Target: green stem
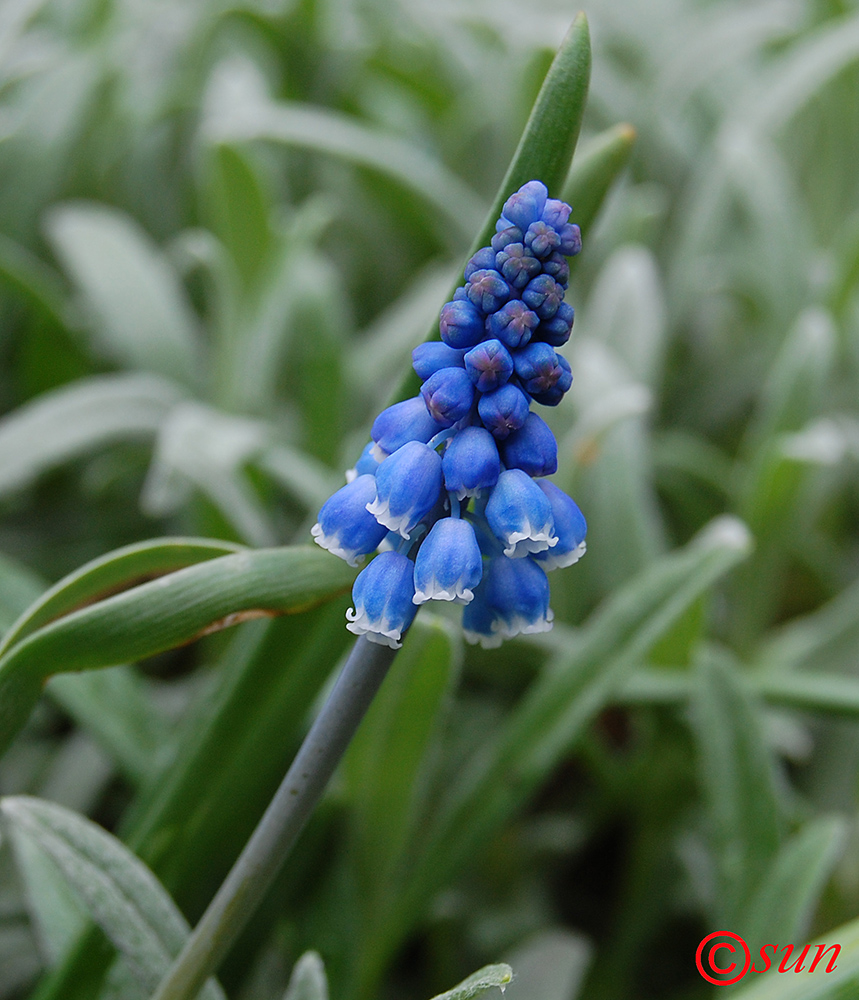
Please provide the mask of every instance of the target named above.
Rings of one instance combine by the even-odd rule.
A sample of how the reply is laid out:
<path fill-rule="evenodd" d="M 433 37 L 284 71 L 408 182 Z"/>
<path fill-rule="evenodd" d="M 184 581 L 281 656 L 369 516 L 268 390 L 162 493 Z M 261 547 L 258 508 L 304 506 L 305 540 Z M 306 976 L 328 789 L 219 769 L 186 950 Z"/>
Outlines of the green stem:
<path fill-rule="evenodd" d="M 284 779 L 251 838 L 151 1000 L 194 1000 L 208 976 L 216 970 L 258 906 L 312 812 L 393 661 L 396 651 L 361 637 L 356 642 L 330 695 L 313 724 Z"/>

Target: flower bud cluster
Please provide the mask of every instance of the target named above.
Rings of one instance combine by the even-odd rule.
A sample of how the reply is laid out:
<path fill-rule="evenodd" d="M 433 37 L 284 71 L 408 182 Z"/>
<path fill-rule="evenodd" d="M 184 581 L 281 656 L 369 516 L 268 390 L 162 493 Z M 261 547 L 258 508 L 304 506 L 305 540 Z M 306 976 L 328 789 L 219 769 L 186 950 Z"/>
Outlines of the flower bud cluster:
<path fill-rule="evenodd" d="M 465 282 L 440 312 L 440 341 L 424 343 L 413 352 L 413 366 L 422 381 L 420 395 L 389 407 L 373 422 L 372 437 L 344 486 L 324 504 L 312 532 L 317 543 L 355 566 L 375 550 L 382 550 L 356 578 L 347 628 L 376 642 L 398 647 L 420 604 L 434 599 L 464 604 L 463 623 L 467 640 L 495 647 L 505 638 L 551 628 L 547 571 L 572 564 L 585 552 L 586 521 L 573 500 L 545 478 L 557 470 L 557 446 L 552 432 L 530 403 L 556 406 L 573 382 L 568 362 L 554 350 L 569 340 L 574 310 L 563 301 L 570 271 L 566 259 L 582 249 L 579 227 L 569 223 L 570 206 L 549 197 L 544 184 L 530 180 L 506 201 L 490 246 L 480 249 L 465 266 Z"/>

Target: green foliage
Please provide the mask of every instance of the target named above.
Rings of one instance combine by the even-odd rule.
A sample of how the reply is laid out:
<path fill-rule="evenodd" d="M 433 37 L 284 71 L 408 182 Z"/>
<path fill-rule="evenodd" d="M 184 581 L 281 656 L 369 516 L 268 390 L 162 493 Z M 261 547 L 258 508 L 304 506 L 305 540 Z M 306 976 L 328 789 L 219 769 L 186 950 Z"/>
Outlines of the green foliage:
<path fill-rule="evenodd" d="M 763 942 L 841 944 L 837 970 L 755 976 L 730 992 L 742 1000 L 836 1000 L 859 990 L 857 836 L 859 745 L 859 475 L 859 186 L 856 173 L 859 18 L 854 4 L 597 0 L 583 15 L 564 5 L 386 0 L 247 0 L 243 3 L 37 0 L 0 8 L 0 778 L 0 1000 L 136 1000 L 150 995 L 264 811 L 350 644 L 342 616 L 353 571 L 307 542 L 315 513 L 362 449 L 371 417 L 391 398 L 414 392 L 408 361 L 512 188 L 535 176 L 572 203 L 586 243 L 571 272 L 573 392 L 547 419 L 560 442 L 558 484 L 575 495 L 590 523 L 588 557 L 553 577 L 554 632 L 486 652 L 465 647 L 445 608 L 422 611 L 318 811 L 207 995 L 248 1000 L 368 1000 L 372 997 L 459 1000 L 507 986 L 514 1000 L 703 1000 L 713 992 L 693 967 L 696 943 L 720 927 L 744 935 L 755 955 Z"/>

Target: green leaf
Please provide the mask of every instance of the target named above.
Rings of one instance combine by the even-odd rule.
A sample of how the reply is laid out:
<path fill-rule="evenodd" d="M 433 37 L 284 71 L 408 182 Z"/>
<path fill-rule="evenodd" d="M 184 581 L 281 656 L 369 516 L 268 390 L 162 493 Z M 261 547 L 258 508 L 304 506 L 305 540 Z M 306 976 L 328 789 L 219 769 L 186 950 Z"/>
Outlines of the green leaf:
<path fill-rule="evenodd" d="M 260 139 L 301 147 L 341 158 L 349 162 L 378 171 L 419 195 L 457 232 L 469 236 L 480 218 L 480 202 L 472 190 L 442 164 L 408 142 L 374 128 L 354 118 L 328 108 L 272 101 L 265 92 L 264 84 L 254 66 L 235 59 L 220 65 L 215 73 L 208 100 L 209 114 L 205 124 L 206 133 L 214 140 L 236 142 Z"/>
<path fill-rule="evenodd" d="M 209 154 L 207 192 L 215 222 L 214 229 L 229 251 L 237 271 L 246 287 L 251 287 L 259 280 L 273 243 L 273 235 L 270 223 L 271 206 L 255 170 L 245 152 L 237 146 L 222 143 L 214 145 Z"/>
<path fill-rule="evenodd" d="M 605 130 L 584 143 L 576 155 L 560 195 L 561 199 L 573 207 L 572 218 L 585 233 L 593 223 L 610 189 L 629 161 L 636 138 L 635 130 L 630 124 L 622 123 Z"/>
<path fill-rule="evenodd" d="M 594 950 L 586 939 L 580 935 L 559 928 L 540 931 L 508 955 L 510 967 L 515 970 L 515 975 L 508 988 L 507 1000 L 573 1000 L 578 995 Z"/>
<path fill-rule="evenodd" d="M 168 574 L 68 614 L 21 639 L 0 658 L 0 748 L 5 749 L 28 716 L 47 677 L 56 672 L 92 669 L 136 661 L 249 618 L 299 611 L 313 605 L 348 587 L 353 575 L 344 564 L 318 549 L 301 547 L 237 552 Z"/>
<path fill-rule="evenodd" d="M 151 774 L 167 741 L 167 727 L 161 714 L 152 702 L 142 678 L 128 666 L 121 665 L 104 670 L 75 674 L 58 674 L 51 678 L 46 687 L 47 694 L 67 712 L 79 726 L 89 732 L 109 755 L 122 773 L 134 784 L 138 784 Z"/>
<path fill-rule="evenodd" d="M 760 710 L 741 683 L 732 662 L 715 650 L 704 650 L 699 657 L 697 688 L 693 695 L 693 720 L 698 745 L 700 776 L 707 802 L 714 848 L 721 878 L 715 922 L 728 927 L 739 926 L 748 909 L 748 901 L 757 891 L 780 846 L 781 830 L 781 805 L 776 786 L 775 760 L 765 741 Z"/>
<path fill-rule="evenodd" d="M 487 965 L 474 973 L 450 990 L 431 999 L 434 1000 L 469 1000 L 495 987 L 499 988 L 503 994 L 507 985 L 513 979 L 513 971 L 509 965 L 503 964 Z"/>
<path fill-rule="evenodd" d="M 730 993 L 732 1000 L 850 1000 L 859 993 L 859 919 L 814 938 L 810 944 L 807 957 L 800 972 L 792 971 L 786 974 L 777 972 L 778 963 L 784 956 L 783 945 L 779 950 L 773 969 L 768 973 L 745 980 L 742 987 Z M 794 962 L 803 949 L 795 948 L 789 961 Z M 809 968 L 819 954 L 815 970 Z M 753 955 L 753 962 L 756 957 L 759 965 L 763 964 L 760 957 Z M 767 955 L 772 961 L 772 952 L 768 951 Z"/>
<path fill-rule="evenodd" d="M 750 903 L 743 921 L 743 935 L 754 951 L 768 942 L 795 942 L 804 938 L 808 931 L 810 921 L 824 887 L 842 853 L 847 833 L 845 822 L 839 817 L 821 817 L 810 821 L 783 845 Z"/>
<path fill-rule="evenodd" d="M 137 979 L 146 989 L 154 990 L 189 935 L 189 926 L 166 892 L 149 870 L 115 838 L 85 818 L 55 804 L 24 796 L 0 799 L 0 814 L 14 842 L 26 840 L 46 854 L 56 865 L 95 921 L 130 965 Z M 224 1000 L 224 995 L 215 982 L 211 980 L 200 994 L 210 1000 Z"/>
<path fill-rule="evenodd" d="M 185 538 L 167 538 L 151 540 L 126 546 L 93 560 L 64 578 L 39 596 L 37 600 L 23 611 L 0 645 L 0 656 L 41 626 L 77 608 L 141 581 L 224 555 L 242 551 L 240 546 L 217 540 Z"/>
<path fill-rule="evenodd" d="M 66 290 L 61 276 L 27 249 L 4 234 L 0 234 L 0 273 L 9 285 L 22 293 L 58 325 L 63 326 L 67 321 Z"/>
<path fill-rule="evenodd" d="M 47 222 L 48 233 L 65 268 L 76 285 L 92 318 L 99 348 L 115 363 L 135 369 L 157 372 L 192 386 L 199 384 L 201 351 L 196 319 L 177 275 L 165 256 L 133 219 L 116 209 L 97 204 L 77 203 L 52 209 Z"/>
<path fill-rule="evenodd" d="M 38 598 L 45 588 L 43 582 L 29 569 L 6 555 L 0 554 L 0 636 L 7 631 L 24 610 Z"/>
<path fill-rule="evenodd" d="M 282 1000 L 328 1000 L 328 984 L 323 962 L 319 954 L 314 951 L 307 951 L 299 958 L 294 967 L 287 990 Z"/>
<path fill-rule="evenodd" d="M 106 375 L 80 379 L 71 385 L 47 392 L 7 415 L 0 422 L 0 494 L 23 488 L 45 471 L 104 445 L 131 438 L 152 438 L 171 410 L 181 398 L 182 392 L 174 383 L 149 375 Z"/>

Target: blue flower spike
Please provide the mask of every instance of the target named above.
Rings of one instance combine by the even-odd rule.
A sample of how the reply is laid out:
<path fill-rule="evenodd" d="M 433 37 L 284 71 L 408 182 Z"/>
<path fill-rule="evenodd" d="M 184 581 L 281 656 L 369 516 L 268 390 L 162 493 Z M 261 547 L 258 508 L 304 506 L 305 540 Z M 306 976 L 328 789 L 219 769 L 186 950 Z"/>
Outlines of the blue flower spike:
<path fill-rule="evenodd" d="M 549 196 L 544 184 L 532 179 L 506 200 L 490 245 L 477 250 L 466 265 L 463 283 L 439 312 L 440 341 L 422 344 L 412 352 L 413 367 L 422 383 L 420 395 L 389 407 L 375 419 L 370 443 L 347 475 L 348 484 L 327 500 L 312 531 L 315 542 L 355 566 L 373 551 L 378 553 L 356 579 L 347 628 L 371 640 L 398 648 L 419 606 L 432 600 L 462 604 L 465 638 L 491 649 L 504 639 L 550 629 L 552 620 L 546 572 L 574 564 L 585 551 L 586 521 L 574 501 L 546 478 L 557 470 L 558 446 L 549 426 L 530 406 L 556 406 L 573 383 L 569 364 L 557 350 L 570 339 L 574 310 L 564 299 L 570 272 L 567 258 L 582 249 L 579 227 L 570 222 L 570 206 Z"/>

